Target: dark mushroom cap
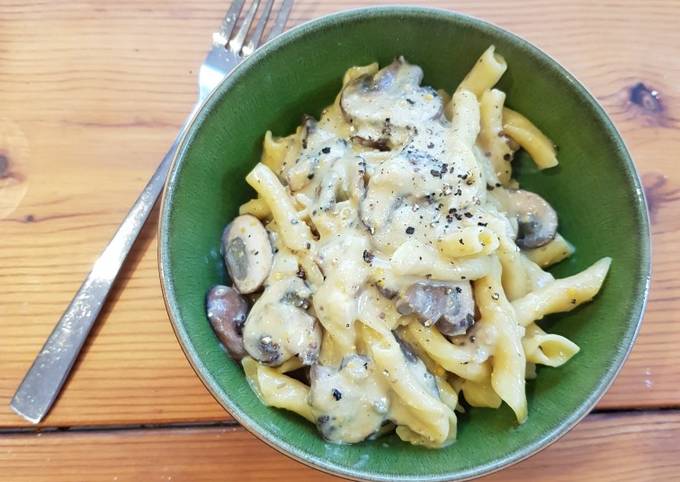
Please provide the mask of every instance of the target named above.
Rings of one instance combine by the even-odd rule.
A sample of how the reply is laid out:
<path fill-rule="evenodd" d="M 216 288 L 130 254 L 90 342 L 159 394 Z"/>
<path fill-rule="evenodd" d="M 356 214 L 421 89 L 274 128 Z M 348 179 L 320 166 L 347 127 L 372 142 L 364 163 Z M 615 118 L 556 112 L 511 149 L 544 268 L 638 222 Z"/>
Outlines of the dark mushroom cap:
<path fill-rule="evenodd" d="M 208 291 L 206 298 L 206 310 L 207 316 L 217 336 L 233 358 L 238 361 L 244 357 L 246 352 L 244 348 L 242 334 L 242 329 L 248 314 L 248 303 L 240 294 L 230 287 L 221 285 L 216 285 Z"/>
<path fill-rule="evenodd" d="M 520 248 L 527 249 L 540 247 L 552 241 L 557 233 L 558 221 L 557 213 L 544 198 L 535 193 L 519 189 L 517 190 L 503 189 L 498 191 L 495 195 L 509 215 L 516 217 L 518 225 L 516 243 Z"/>
<path fill-rule="evenodd" d="M 427 280 L 415 283 L 406 289 L 397 300 L 397 308 L 400 313 L 406 315 L 414 314 L 426 326 L 436 325 L 440 332 L 448 336 L 453 336 L 463 333 L 474 324 L 475 305 L 469 281 L 456 283 L 451 282 Z"/>

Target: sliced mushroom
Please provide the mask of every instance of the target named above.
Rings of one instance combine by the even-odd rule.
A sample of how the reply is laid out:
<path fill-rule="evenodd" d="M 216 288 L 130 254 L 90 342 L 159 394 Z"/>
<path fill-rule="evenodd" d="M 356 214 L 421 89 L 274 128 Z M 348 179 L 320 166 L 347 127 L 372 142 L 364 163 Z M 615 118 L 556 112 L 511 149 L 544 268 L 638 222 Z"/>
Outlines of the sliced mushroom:
<path fill-rule="evenodd" d="M 492 193 L 509 215 L 516 217 L 518 225 L 516 244 L 521 248 L 527 249 L 540 247 L 553 240 L 557 232 L 558 222 L 557 214 L 547 201 L 537 194 L 525 190 L 495 189 Z"/>
<path fill-rule="evenodd" d="M 347 83 L 341 92 L 340 107 L 345 119 L 354 125 L 357 134 L 354 140 L 368 147 L 384 150 L 404 140 L 409 134 L 406 130 L 414 130 L 426 120 L 435 118 L 441 115 L 443 108 L 443 100 L 433 88 L 419 86 L 423 76 L 422 68 L 410 64 L 402 57 L 398 57 L 393 63 L 379 71 L 374 75 L 362 75 Z"/>
<path fill-rule="evenodd" d="M 375 376 L 373 363 L 366 357 L 358 355 L 350 355 L 342 360 L 340 369 L 316 364 L 310 370 L 310 379 L 311 385 L 309 401 L 316 418 L 317 426 L 324 438 L 332 442 L 347 443 L 355 443 L 380 433 L 387 418 L 390 404 L 388 387 L 380 377 Z"/>
<path fill-rule="evenodd" d="M 301 137 L 301 146 L 303 149 L 307 149 L 310 136 L 315 132 L 318 124 L 315 118 L 308 114 L 304 114 L 302 118 L 302 122 L 301 126 L 302 130 Z"/>
<path fill-rule="evenodd" d="M 312 365 L 318 358 L 321 342 L 321 329 L 316 319 L 305 311 L 309 306 L 310 290 L 300 278 L 292 277 L 270 284 L 250 311 L 243 330 L 244 346 L 249 355 L 267 365 L 278 366 L 294 356 L 298 356 L 303 365 Z"/>
<path fill-rule="evenodd" d="M 365 159 L 358 156 L 353 159 L 350 169 L 350 185 L 349 189 L 350 197 L 359 203 L 366 197 L 366 186 L 368 181 L 367 168 Z"/>
<path fill-rule="evenodd" d="M 349 138 L 360 145 L 383 152 L 390 151 L 389 140 L 386 138 L 382 137 L 375 139 L 369 136 L 368 138 L 356 135 Z"/>
<path fill-rule="evenodd" d="M 474 324 L 475 305 L 471 287 L 469 282 L 462 282 L 458 283 L 441 281 L 432 281 L 428 280 L 415 283 L 406 289 L 397 300 L 397 310 L 404 315 L 414 314 L 426 326 L 436 325 L 440 332 L 448 336 L 455 336 L 463 333 Z"/>
<path fill-rule="evenodd" d="M 206 308 L 207 316 L 216 334 L 233 359 L 240 361 L 245 355 L 245 349 L 243 343 L 242 330 L 248 314 L 248 303 L 240 294 L 230 287 L 221 285 L 216 285 L 208 291 L 206 298 Z"/>
<path fill-rule="evenodd" d="M 222 238 L 222 251 L 227 269 L 236 289 L 243 294 L 253 293 L 260 288 L 269 274 L 272 264 L 272 249 L 266 230 L 258 219 L 251 215 L 241 215 L 236 218 L 225 228 Z"/>

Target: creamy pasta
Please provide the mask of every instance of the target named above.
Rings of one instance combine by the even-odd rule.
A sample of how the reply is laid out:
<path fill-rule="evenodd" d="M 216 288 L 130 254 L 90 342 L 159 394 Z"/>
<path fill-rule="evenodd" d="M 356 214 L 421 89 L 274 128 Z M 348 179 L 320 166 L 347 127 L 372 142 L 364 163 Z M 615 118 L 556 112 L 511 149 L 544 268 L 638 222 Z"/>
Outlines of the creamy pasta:
<path fill-rule="evenodd" d="M 578 346 L 561 336 L 548 334 L 536 323 L 547 314 L 568 311 L 593 298 L 603 285 L 611 260 L 605 257 L 580 274 L 557 280 L 543 269 L 570 256 L 575 248 L 557 232 L 557 215 L 546 199 L 520 188 L 512 176 L 512 158 L 520 147 L 527 151 L 541 170 L 558 164 L 553 143 L 527 118 L 505 106 L 505 93 L 493 87 L 509 66 L 491 45 L 450 97 L 422 84 L 422 70 L 401 57 L 380 70 L 378 64 L 350 68 L 344 75 L 342 91 L 317 120 L 306 115 L 296 133 L 280 138 L 266 132 L 261 160 L 245 179 L 258 195 L 241 206 L 240 215 L 224 231 L 221 247 L 234 287 L 216 286 L 207 295 L 207 315 L 229 354 L 242 363 L 248 382 L 263 403 L 295 412 L 315 424 L 326 441 L 351 444 L 393 431 L 405 442 L 432 447 L 444 447 L 456 440 L 456 411 L 467 405 L 496 408 L 507 403 L 521 424 L 528 418 L 525 379 L 535 376 L 534 365 L 561 366 L 579 351 Z"/>

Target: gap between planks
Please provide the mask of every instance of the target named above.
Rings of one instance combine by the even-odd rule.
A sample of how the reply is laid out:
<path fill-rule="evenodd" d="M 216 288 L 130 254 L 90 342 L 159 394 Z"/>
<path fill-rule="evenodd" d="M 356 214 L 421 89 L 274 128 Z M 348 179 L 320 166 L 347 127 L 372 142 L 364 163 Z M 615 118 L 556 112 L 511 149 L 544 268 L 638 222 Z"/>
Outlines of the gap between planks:
<path fill-rule="evenodd" d="M 173 422 L 163 423 L 137 424 L 116 424 L 108 425 L 104 424 L 90 425 L 58 426 L 23 426 L 0 428 L 0 436 L 7 435 L 24 435 L 52 433 L 109 432 L 144 430 L 170 430 L 193 429 L 232 428 L 244 429 L 238 421 L 232 419 L 220 421 Z M 667 413 L 680 416 L 680 405 L 674 406 L 633 409 L 607 408 L 592 410 L 583 420 L 595 416 L 610 416 L 615 417 L 645 415 L 661 415 Z"/>

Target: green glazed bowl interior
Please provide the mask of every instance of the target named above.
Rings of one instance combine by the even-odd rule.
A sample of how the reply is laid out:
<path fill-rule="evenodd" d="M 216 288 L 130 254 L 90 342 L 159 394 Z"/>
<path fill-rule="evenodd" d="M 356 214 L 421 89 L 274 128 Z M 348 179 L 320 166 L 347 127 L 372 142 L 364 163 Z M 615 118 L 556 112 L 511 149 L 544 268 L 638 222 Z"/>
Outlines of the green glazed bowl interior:
<path fill-rule="evenodd" d="M 636 171 L 622 140 L 601 107 L 579 83 L 556 62 L 524 40 L 483 21 L 438 10 L 403 7 L 390 7 L 349 11 L 306 23 L 265 46 L 249 58 L 218 88 L 195 119 L 181 145 L 166 187 L 160 225 L 160 271 L 168 311 L 178 338 L 193 367 L 217 400 L 255 435 L 285 453 L 316 468 L 351 478 L 378 480 L 436 480 L 463 479 L 491 472 L 531 455 L 563 435 L 591 410 L 613 381 L 634 342 L 645 305 L 649 276 L 649 230 L 644 197 Z M 531 118 L 558 145 L 559 167 L 539 173 L 524 154 L 514 165 L 521 185 L 544 196 L 559 212 L 560 232 L 578 248 L 574 256 L 551 270 L 557 278 L 577 273 L 605 255 L 613 257 L 613 264 L 603 289 L 595 301 L 567 314 L 552 316 L 540 323 L 548 330 L 568 337 L 581 347 L 581 352 L 562 368 L 539 367 L 538 378 L 528 383 L 529 419 L 519 427 L 509 409 L 472 409 L 459 417 L 458 442 L 444 449 L 432 450 L 409 445 L 392 436 L 353 445 L 336 445 L 324 442 L 311 424 L 294 414 L 264 406 L 248 386 L 239 365 L 229 358 L 214 335 L 204 313 L 204 295 L 213 284 L 229 282 L 218 250 L 221 230 L 238 212 L 239 205 L 254 195 L 243 179 L 260 157 L 262 137 L 268 128 L 279 136 L 292 132 L 305 112 L 317 116 L 340 89 L 342 75 L 348 67 L 377 61 L 384 65 L 400 54 L 424 68 L 426 84 L 452 91 L 478 57 L 492 43 L 510 65 L 499 86 L 507 95 L 507 105 Z"/>

